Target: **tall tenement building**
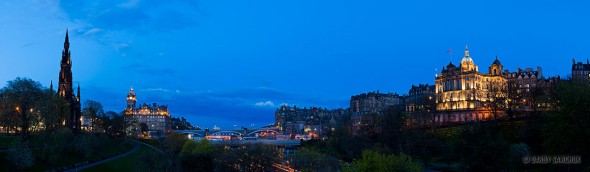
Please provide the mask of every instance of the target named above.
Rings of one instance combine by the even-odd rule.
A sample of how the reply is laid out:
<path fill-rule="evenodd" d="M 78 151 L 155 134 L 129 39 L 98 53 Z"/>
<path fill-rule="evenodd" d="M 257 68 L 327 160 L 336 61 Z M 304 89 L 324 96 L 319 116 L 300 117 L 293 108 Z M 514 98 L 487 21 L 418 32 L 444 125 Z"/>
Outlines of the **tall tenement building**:
<path fill-rule="evenodd" d="M 354 96 L 351 96 L 350 105 L 351 110 L 353 114 L 361 115 L 371 113 L 377 113 L 381 114 L 383 111 L 387 110 L 388 107 L 401 104 L 400 96 L 395 93 L 381 93 L 378 91 L 373 92 L 365 93 Z"/>
<path fill-rule="evenodd" d="M 171 124 L 170 115 L 168 111 L 168 107 L 164 105 L 160 105 L 158 106 L 155 102 L 151 105 L 147 104 L 143 104 L 138 107 L 136 105 L 136 95 L 131 87 L 127 97 L 127 107 L 124 111 L 126 118 L 131 124 L 128 129 L 129 132 L 136 131 L 140 131 L 142 123 L 145 123 L 150 131 L 160 131 L 164 133 L 171 132 Z"/>
<path fill-rule="evenodd" d="M 442 113 L 447 115 L 441 115 L 437 117 L 437 121 L 444 121 L 456 122 L 487 119 L 492 117 L 490 109 L 492 102 L 502 99 L 507 98 L 507 80 L 502 73 L 503 66 L 497 58 L 491 64 L 488 69 L 488 74 L 480 73 L 469 53 L 468 47 L 466 46 L 463 59 L 458 67 L 451 63 L 444 67 L 440 74 L 436 76 L 435 80 L 436 102 L 436 110 L 449 113 Z M 495 105 L 504 106 L 501 104 L 495 104 Z"/>
<path fill-rule="evenodd" d="M 373 114 L 384 115 L 387 109 L 391 107 L 403 104 L 404 97 L 399 95 L 395 93 L 381 93 L 378 91 L 374 92 L 365 93 L 354 96 L 351 96 L 350 105 L 350 117 L 352 124 L 352 128 L 353 132 L 361 131 L 361 126 L 367 125 L 361 121 L 364 121 L 368 123 L 372 123 L 377 122 L 369 119 L 372 119 L 366 115 Z"/>
<path fill-rule="evenodd" d="M 66 30 L 65 42 L 64 43 L 64 48 L 62 52 L 61 67 L 59 74 L 58 95 L 66 101 L 70 111 L 69 117 L 67 121 L 65 121 L 66 125 L 75 131 L 79 131 L 81 127 L 81 114 L 80 91 L 80 87 L 78 83 L 77 96 L 74 94 L 73 85 L 72 69 L 71 54 L 69 50 L 69 42 L 68 31 Z"/>
<path fill-rule="evenodd" d="M 585 64 L 581 62 L 575 62 L 575 59 L 572 59 L 572 80 L 585 84 L 590 84 L 590 62 L 587 58 L 587 63 Z"/>
<path fill-rule="evenodd" d="M 435 92 L 435 85 L 424 84 L 421 84 L 417 85 L 412 85 L 412 86 L 407 97 L 406 96 L 405 105 L 405 111 L 409 113 L 417 112 L 428 111 L 434 110 Z"/>
<path fill-rule="evenodd" d="M 510 100 L 515 102 L 513 103 L 515 110 L 522 110 L 529 109 L 534 106 L 534 99 L 538 94 L 537 90 L 539 81 L 544 80 L 541 67 L 537 67 L 537 70 L 535 71 L 531 68 L 527 68 L 523 71 L 520 67 L 514 72 L 510 72 L 507 70 L 503 73 L 508 80 L 508 92 Z"/>

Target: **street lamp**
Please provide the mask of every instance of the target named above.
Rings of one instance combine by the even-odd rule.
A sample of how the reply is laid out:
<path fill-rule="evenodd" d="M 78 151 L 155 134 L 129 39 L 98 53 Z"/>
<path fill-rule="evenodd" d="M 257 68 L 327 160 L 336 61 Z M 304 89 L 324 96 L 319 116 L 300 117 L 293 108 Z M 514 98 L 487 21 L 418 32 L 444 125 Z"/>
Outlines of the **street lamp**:
<path fill-rule="evenodd" d="M 16 111 L 19 111 L 20 109 L 20 107 L 18 106 L 16 106 Z"/>

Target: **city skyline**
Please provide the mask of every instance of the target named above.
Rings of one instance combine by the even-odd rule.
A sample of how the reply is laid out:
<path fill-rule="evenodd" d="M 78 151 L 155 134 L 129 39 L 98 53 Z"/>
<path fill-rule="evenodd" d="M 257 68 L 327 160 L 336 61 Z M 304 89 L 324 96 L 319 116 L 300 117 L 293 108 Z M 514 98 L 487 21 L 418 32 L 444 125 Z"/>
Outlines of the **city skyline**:
<path fill-rule="evenodd" d="M 578 23 L 577 27 L 558 27 L 560 21 L 565 26 L 570 21 L 581 20 L 588 15 L 575 12 L 581 6 L 558 4 L 560 8 L 572 7 L 558 15 L 542 14 L 546 5 L 501 3 L 476 5 L 475 9 L 468 8 L 471 4 L 428 4 L 412 3 L 404 5 L 420 10 L 416 12 L 391 4 L 363 4 L 357 7 L 358 15 L 350 14 L 354 4 L 321 2 L 327 4 L 273 4 L 282 8 L 270 10 L 266 8 L 269 3 L 242 4 L 238 2 L 226 6 L 209 2 L 193 4 L 183 1 L 158 6 L 156 2 L 132 1 L 108 4 L 75 4 L 80 2 L 61 2 L 23 3 L 5 2 L 0 8 L 10 11 L 0 17 L 1 23 L 14 23 L 3 27 L 0 43 L 5 48 L 0 55 L 6 61 L 2 66 L 0 78 L 2 84 L 17 77 L 26 77 L 39 81 L 48 88 L 51 81 L 57 82 L 58 65 L 65 28 L 70 28 L 70 34 L 74 81 L 83 88 L 83 99 L 99 100 L 105 106 L 105 110 L 122 111 L 125 107 L 125 98 L 130 86 L 137 89 L 138 103 L 156 103 L 169 105 L 172 116 L 184 116 L 194 124 L 209 128 L 216 124 L 223 127 L 244 126 L 255 123 L 259 126 L 272 123 L 274 110 L 283 103 L 300 106 L 318 106 L 332 108 L 347 107 L 350 96 L 376 90 L 406 94 L 412 84 L 434 84 L 434 75 L 451 61 L 458 65 L 465 44 L 469 44 L 475 64 L 490 65 L 497 55 L 506 69 L 543 67 L 545 76 L 570 75 L 571 58 L 576 57 L 576 61 L 585 61 L 590 55 L 587 42 L 588 34 L 583 31 L 589 26 Z M 423 10 L 447 11 L 451 12 L 431 19 L 419 13 Z M 475 16 L 485 16 L 491 21 L 492 25 L 480 20 L 473 20 Z M 403 11 L 418 16 L 411 20 L 400 15 Z M 466 10 L 474 15 L 461 17 L 458 9 Z M 495 18 L 489 15 L 498 11 L 506 11 Z M 331 12 L 322 11 L 320 7 L 333 7 Z M 505 29 L 506 25 L 517 25 L 517 29 Z M 430 30 L 435 26 L 441 26 L 441 30 Z M 402 11 L 389 11 L 388 7 Z M 33 19 L 30 15 L 43 16 Z M 563 29 L 559 33 L 551 29 Z M 28 19 L 19 21 L 19 16 Z M 552 21 L 543 23 L 544 18 Z"/>

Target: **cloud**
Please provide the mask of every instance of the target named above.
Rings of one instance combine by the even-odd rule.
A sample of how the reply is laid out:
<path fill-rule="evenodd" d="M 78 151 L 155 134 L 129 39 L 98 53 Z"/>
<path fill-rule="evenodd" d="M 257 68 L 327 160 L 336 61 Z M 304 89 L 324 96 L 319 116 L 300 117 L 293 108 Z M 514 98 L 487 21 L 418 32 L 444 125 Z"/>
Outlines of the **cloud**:
<path fill-rule="evenodd" d="M 111 45 L 115 48 L 115 50 L 118 52 L 122 52 L 126 50 L 130 49 L 130 45 L 125 43 L 115 43 Z"/>
<path fill-rule="evenodd" d="M 255 106 L 265 107 L 269 106 L 267 107 L 274 107 L 274 103 L 271 101 L 268 101 L 264 102 L 259 102 L 255 103 Z"/>
<path fill-rule="evenodd" d="M 165 92 L 169 92 L 170 90 L 169 89 L 159 88 L 146 88 L 148 89 L 143 89 L 140 91 L 156 91 Z"/>
<path fill-rule="evenodd" d="M 125 2 L 105 1 L 96 2 L 72 0 L 61 0 L 60 7 L 65 13 L 69 19 L 75 22 L 81 22 L 89 26 L 103 28 L 106 30 L 129 30 L 143 32 L 149 32 L 155 28 L 163 31 L 176 30 L 194 26 L 198 23 L 196 19 L 201 13 L 197 9 L 198 4 L 191 0 L 163 1 L 150 1 L 130 0 Z"/>

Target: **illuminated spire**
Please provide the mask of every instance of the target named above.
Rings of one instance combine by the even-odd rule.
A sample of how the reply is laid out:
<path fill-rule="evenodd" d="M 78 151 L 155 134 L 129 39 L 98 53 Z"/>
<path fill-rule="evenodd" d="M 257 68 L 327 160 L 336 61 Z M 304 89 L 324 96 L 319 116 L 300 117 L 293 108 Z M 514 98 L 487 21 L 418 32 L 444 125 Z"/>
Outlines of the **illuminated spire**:
<path fill-rule="evenodd" d="M 466 43 L 465 53 L 464 56 L 467 57 L 469 57 L 469 53 L 468 46 Z"/>
<path fill-rule="evenodd" d="M 469 54 L 468 46 L 466 43 L 466 47 L 463 59 L 462 58 L 461 63 L 462 65 L 466 63 L 471 63 L 472 65 L 473 61 Z"/>

